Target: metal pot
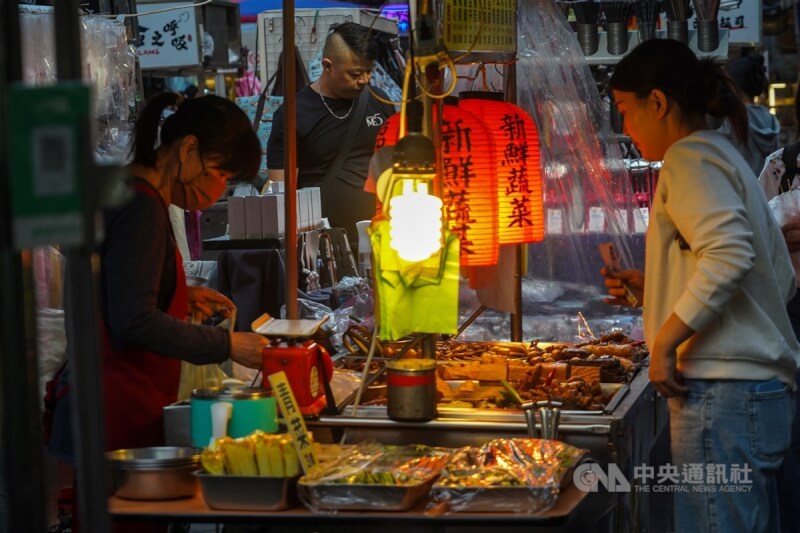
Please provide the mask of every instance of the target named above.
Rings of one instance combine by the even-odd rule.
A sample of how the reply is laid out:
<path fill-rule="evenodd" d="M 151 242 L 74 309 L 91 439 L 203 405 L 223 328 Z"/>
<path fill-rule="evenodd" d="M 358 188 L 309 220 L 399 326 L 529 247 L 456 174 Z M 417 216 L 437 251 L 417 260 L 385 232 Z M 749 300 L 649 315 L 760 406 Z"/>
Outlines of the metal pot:
<path fill-rule="evenodd" d="M 437 417 L 435 375 L 436 361 L 432 359 L 401 359 L 387 363 L 387 380 L 388 392 L 387 413 L 390 419 L 401 421 L 428 421 Z"/>
<path fill-rule="evenodd" d="M 196 491 L 197 481 L 193 473 L 200 465 L 200 449 L 189 447 L 151 447 L 147 448 L 123 449 L 107 452 L 106 459 L 110 467 L 113 491 L 115 495 L 122 498 L 138 500 L 163 500 L 184 498 L 193 496 Z"/>
<path fill-rule="evenodd" d="M 211 405 L 218 402 L 227 402 L 233 405 L 231 418 L 227 426 L 227 435 L 235 438 L 247 436 L 259 429 L 267 433 L 274 433 L 278 430 L 276 401 L 271 391 L 263 388 L 245 388 L 236 389 L 197 389 L 193 391 L 191 402 L 191 427 L 192 445 L 200 447 L 208 447 L 212 432 Z"/>

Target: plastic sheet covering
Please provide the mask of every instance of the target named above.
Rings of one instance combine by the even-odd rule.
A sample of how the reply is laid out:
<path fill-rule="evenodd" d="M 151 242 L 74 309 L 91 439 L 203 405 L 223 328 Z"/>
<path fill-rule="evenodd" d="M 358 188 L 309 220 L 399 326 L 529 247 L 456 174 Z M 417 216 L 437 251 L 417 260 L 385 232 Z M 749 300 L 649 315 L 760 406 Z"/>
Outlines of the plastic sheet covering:
<path fill-rule="evenodd" d="M 569 475 L 586 454 L 587 450 L 574 447 L 560 441 L 527 438 L 493 440 L 480 447 L 463 447 L 453 454 L 432 489 L 433 499 L 437 502 L 445 502 L 451 511 L 540 513 L 550 509 L 555 503 L 561 488 L 570 482 Z"/>
<path fill-rule="evenodd" d="M 66 338 L 63 303 L 64 256 L 53 246 L 33 248 L 32 253 L 36 307 L 37 353 L 37 359 L 39 371 L 39 385 L 40 399 L 44 397 L 45 385 L 55 374 L 66 359 Z"/>
<path fill-rule="evenodd" d="M 131 120 L 136 98 L 135 68 L 136 51 L 127 41 L 125 26 L 122 22 L 107 17 L 86 15 L 80 16 L 83 70 L 83 78 L 93 86 L 93 109 L 96 127 L 96 159 L 102 163 L 124 163 L 128 155 L 132 127 Z M 22 41 L 23 81 L 34 86 L 52 83 L 57 79 L 54 25 L 54 16 L 50 7 L 20 6 L 20 18 Z"/>
<path fill-rule="evenodd" d="M 523 0 L 519 5 L 518 59 L 516 66 L 517 104 L 531 115 L 539 130 L 545 197 L 546 236 L 544 242 L 528 245 L 527 274 L 522 282 L 523 339 L 538 338 L 548 340 L 570 341 L 591 338 L 590 329 L 598 335 L 618 326 L 634 337 L 638 335 L 640 311 L 606 305 L 602 300 L 606 292 L 600 270 L 603 265 L 596 246 L 604 241 L 614 243 L 624 268 L 643 268 L 644 226 L 623 161 L 618 139 L 611 131 L 608 115 L 575 34 L 556 5 L 549 0 Z M 463 339 L 507 338 L 509 329 L 505 317 L 488 313 L 468 329 Z"/>
<path fill-rule="evenodd" d="M 304 504 L 313 511 L 360 510 L 406 510 L 412 507 L 427 495 L 431 484 L 447 461 L 451 450 L 420 445 L 393 446 L 370 442 L 364 442 L 346 450 L 334 460 L 314 466 L 299 482 L 299 495 Z"/>
<path fill-rule="evenodd" d="M 590 233 L 609 234 L 626 264 L 633 264 L 627 239 L 620 237 L 631 233 L 630 218 L 620 219 L 620 209 L 629 214 L 634 206 L 630 181 L 624 166 L 618 140 L 613 133 L 593 77 L 575 36 L 560 10 L 548 0 L 530 0 L 520 5 L 519 59 L 517 65 L 518 105 L 530 113 L 536 122 L 542 139 L 542 152 L 548 209 L 563 210 L 562 228 L 555 227 L 554 215 L 548 212 L 548 233 L 574 235 L 576 239 L 570 243 L 581 266 L 591 263 L 588 259 L 597 255 L 596 248 L 586 249 L 581 238 Z"/>

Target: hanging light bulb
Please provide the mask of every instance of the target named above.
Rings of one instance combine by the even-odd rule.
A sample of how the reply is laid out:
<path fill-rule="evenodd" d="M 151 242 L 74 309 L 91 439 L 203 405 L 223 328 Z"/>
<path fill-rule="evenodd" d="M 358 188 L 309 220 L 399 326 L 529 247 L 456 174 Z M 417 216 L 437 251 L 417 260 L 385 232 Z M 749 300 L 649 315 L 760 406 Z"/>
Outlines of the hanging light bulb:
<path fill-rule="evenodd" d="M 430 139 L 419 133 L 412 132 L 400 139 L 394 149 L 393 156 L 391 198 L 389 202 L 390 234 L 390 247 L 395 250 L 403 260 L 414 262 L 426 260 L 442 248 L 442 200 L 432 194 L 434 181 L 436 174 L 434 147 Z"/>

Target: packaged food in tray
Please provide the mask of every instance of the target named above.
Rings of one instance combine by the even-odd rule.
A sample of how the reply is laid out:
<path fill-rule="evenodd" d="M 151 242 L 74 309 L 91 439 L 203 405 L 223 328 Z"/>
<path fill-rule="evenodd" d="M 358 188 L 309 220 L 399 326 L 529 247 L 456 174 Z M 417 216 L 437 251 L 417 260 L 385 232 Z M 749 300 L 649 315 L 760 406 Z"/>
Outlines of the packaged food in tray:
<path fill-rule="evenodd" d="M 535 514 L 546 511 L 554 505 L 561 488 L 569 483 L 572 470 L 585 457 L 587 450 L 574 447 L 560 441 L 527 438 L 493 440 L 480 447 L 464 447 L 453 453 L 432 488 L 432 496 L 436 502 L 446 502 L 450 511 L 487 512 L 515 512 Z"/>
<path fill-rule="evenodd" d="M 404 511 L 411 508 L 427 495 L 432 484 L 449 457 L 450 450 L 419 445 L 397 446 L 366 442 L 344 451 L 339 458 L 328 463 L 317 465 L 299 480 L 299 495 L 304 504 L 314 511 L 348 510 L 357 511 L 380 510 Z"/>
<path fill-rule="evenodd" d="M 217 439 L 212 446 L 201 453 L 200 459 L 205 471 L 212 475 L 261 476 L 277 478 L 289 478 L 298 476 L 300 472 L 300 463 L 291 438 L 288 434 L 267 434 L 259 430 L 248 436 L 235 439 L 228 437 Z"/>

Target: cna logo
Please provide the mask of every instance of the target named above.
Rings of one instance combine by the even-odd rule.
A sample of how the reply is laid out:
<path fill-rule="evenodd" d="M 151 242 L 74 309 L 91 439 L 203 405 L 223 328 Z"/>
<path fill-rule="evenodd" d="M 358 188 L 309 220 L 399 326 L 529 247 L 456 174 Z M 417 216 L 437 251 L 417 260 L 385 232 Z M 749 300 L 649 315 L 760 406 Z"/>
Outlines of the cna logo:
<path fill-rule="evenodd" d="M 375 114 L 366 117 L 366 122 L 369 127 L 381 127 L 384 123 L 384 119 L 379 112 Z"/>
<path fill-rule="evenodd" d="M 631 492 L 631 484 L 616 464 L 612 463 L 608 465 L 608 472 L 604 471 L 603 467 L 597 463 L 583 463 L 575 468 L 573 475 L 573 482 L 578 489 L 585 492 L 597 492 L 600 484 L 610 493 L 627 492 Z"/>

